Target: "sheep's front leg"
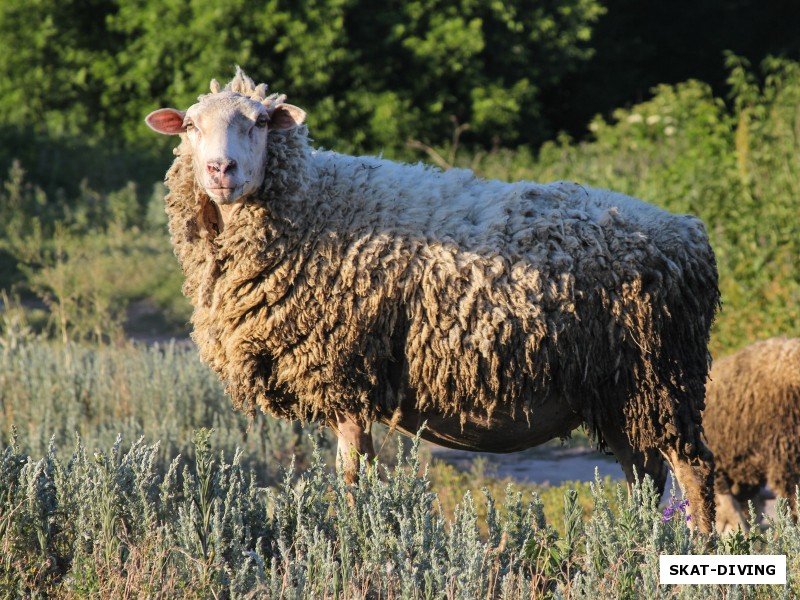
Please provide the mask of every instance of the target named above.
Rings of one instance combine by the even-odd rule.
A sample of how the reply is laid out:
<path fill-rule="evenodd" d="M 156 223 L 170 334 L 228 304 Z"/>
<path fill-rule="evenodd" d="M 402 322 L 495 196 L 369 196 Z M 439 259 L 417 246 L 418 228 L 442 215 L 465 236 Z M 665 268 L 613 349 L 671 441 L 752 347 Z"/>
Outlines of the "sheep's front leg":
<path fill-rule="evenodd" d="M 357 483 L 360 459 L 363 455 L 369 459 L 375 458 L 375 453 L 369 423 L 365 426 L 353 415 L 336 412 L 336 422 L 330 422 L 338 436 L 337 463 L 343 471 L 345 481 L 349 484 Z"/>
<path fill-rule="evenodd" d="M 661 451 L 671 466 L 679 484 L 685 489 L 689 505 L 688 509 L 691 516 L 690 526 L 697 527 L 702 533 L 711 533 L 715 520 L 714 473 L 713 456 L 705 446 L 698 455 L 691 459 L 679 454 L 674 449 Z"/>

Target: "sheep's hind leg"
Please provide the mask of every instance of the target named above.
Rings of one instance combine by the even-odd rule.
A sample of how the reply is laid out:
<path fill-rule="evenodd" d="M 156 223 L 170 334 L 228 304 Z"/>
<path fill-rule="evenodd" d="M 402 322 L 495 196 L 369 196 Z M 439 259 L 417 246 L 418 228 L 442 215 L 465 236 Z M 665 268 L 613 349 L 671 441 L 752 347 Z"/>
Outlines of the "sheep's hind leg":
<path fill-rule="evenodd" d="M 689 503 L 688 510 L 691 517 L 690 525 L 705 533 L 711 533 L 714 522 L 715 510 L 713 456 L 708 448 L 702 447 L 697 455 L 690 459 L 673 449 L 661 451 L 671 466 L 680 486 L 684 489 Z"/>
<path fill-rule="evenodd" d="M 789 462 L 787 465 L 774 465 L 768 474 L 767 479 L 769 487 L 776 496 L 782 497 L 787 499 L 789 503 L 794 521 L 797 522 L 798 516 L 798 508 L 796 500 L 796 487 L 798 484 L 795 474 L 797 466 Z"/>
<path fill-rule="evenodd" d="M 663 494 L 667 477 L 667 471 L 666 464 L 662 456 L 657 450 L 651 449 L 641 452 L 634 450 L 625 433 L 616 429 L 609 428 L 603 430 L 603 436 L 607 445 L 619 463 L 626 478 L 629 494 L 636 479 L 642 482 L 645 476 L 650 476 L 654 483 L 654 488 L 660 499 Z"/>
<path fill-rule="evenodd" d="M 375 453 L 369 424 L 364 425 L 353 415 L 336 412 L 336 422 L 331 421 L 330 425 L 336 433 L 338 438 L 337 457 L 338 467 L 342 470 L 346 483 L 352 484 L 357 482 L 360 462 L 362 456 L 371 459 L 375 457 Z"/>
<path fill-rule="evenodd" d="M 734 530 L 739 529 L 746 531 L 748 526 L 742 503 L 734 496 L 726 479 L 721 473 L 717 472 L 715 480 L 715 489 L 716 529 L 721 534 Z"/>

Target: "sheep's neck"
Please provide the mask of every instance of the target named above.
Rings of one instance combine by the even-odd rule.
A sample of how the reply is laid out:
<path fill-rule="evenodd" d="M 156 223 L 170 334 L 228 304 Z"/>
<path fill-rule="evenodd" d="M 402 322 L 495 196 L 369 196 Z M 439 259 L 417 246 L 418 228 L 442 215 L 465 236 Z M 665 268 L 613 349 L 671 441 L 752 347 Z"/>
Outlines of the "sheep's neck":
<path fill-rule="evenodd" d="M 223 231 L 227 223 L 229 223 L 242 207 L 242 202 L 237 202 L 233 204 L 223 204 L 215 202 L 219 215 L 219 229 L 220 233 Z"/>

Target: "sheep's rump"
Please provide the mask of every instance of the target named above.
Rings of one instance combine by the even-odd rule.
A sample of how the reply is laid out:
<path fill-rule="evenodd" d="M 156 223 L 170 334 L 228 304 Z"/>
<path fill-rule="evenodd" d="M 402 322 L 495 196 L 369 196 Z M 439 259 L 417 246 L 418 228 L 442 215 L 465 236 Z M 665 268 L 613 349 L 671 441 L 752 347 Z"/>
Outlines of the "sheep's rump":
<path fill-rule="evenodd" d="M 402 401 L 439 415 L 491 414 L 500 404 L 527 421 L 537 420 L 537 405 L 568 402 L 602 444 L 602 427 L 624 425 L 635 448 L 671 444 L 694 457 L 708 365 L 707 340 L 718 301 L 716 264 L 702 223 L 692 216 L 676 216 L 626 196 L 567 183 L 541 184 L 484 181 L 463 170 L 440 172 L 426 167 L 308 150 L 304 127 L 284 135 L 271 137 L 267 182 L 261 196 L 244 205 L 231 225 L 217 235 L 206 196 L 194 185 L 190 158 L 180 154 L 169 174 L 167 204 L 173 239 L 187 279 L 184 290 L 194 303 L 194 336 L 203 357 L 219 374 L 237 406 L 252 412 L 258 407 L 281 416 L 308 419 L 328 418 L 337 410 L 361 415 L 365 419 L 388 418 Z"/>
<path fill-rule="evenodd" d="M 800 456 L 800 338 L 772 338 L 749 346 L 728 357 L 714 362 L 708 386 L 704 423 L 709 446 L 714 453 L 718 475 L 724 478 L 734 494 L 746 498 L 755 494 L 757 490 L 767 484 L 780 486 L 779 493 L 784 494 L 784 488 L 792 491 L 800 478 L 800 466 L 797 461 Z"/>

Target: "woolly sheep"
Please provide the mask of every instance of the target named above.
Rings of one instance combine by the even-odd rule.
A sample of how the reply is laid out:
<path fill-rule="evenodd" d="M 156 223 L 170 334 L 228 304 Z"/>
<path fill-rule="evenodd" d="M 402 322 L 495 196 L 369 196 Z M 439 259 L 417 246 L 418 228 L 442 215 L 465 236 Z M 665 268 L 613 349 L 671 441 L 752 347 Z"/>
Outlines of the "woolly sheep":
<path fill-rule="evenodd" d="M 660 475 L 665 456 L 688 494 L 695 524 L 707 532 L 713 520 L 713 458 L 701 439 L 701 416 L 708 365 L 707 343 L 719 296 L 715 259 L 702 222 L 691 216 L 676 216 L 630 197 L 569 183 L 508 183 L 478 179 L 470 171 L 401 164 L 373 157 L 354 157 L 310 148 L 304 112 L 239 71 L 223 90 L 217 82 L 189 110 L 159 109 L 145 119 L 155 131 L 182 136 L 167 178 L 166 208 L 172 240 L 186 279 L 183 290 L 193 303 L 193 336 L 202 357 L 220 376 L 235 406 L 252 414 L 258 409 L 281 417 L 327 421 L 338 434 L 340 463 L 352 482 L 360 456 L 374 456 L 369 424 L 379 421 L 411 434 L 427 422 L 422 438 L 447 447 L 495 452 L 513 452 L 564 436 L 583 424 L 601 448 L 613 451 L 631 481 L 634 470 Z"/>
<path fill-rule="evenodd" d="M 741 509 L 752 499 L 759 511 L 763 511 L 763 488 L 766 484 L 775 494 L 789 499 L 794 508 L 795 488 L 800 481 L 800 338 L 772 338 L 746 347 L 730 356 L 715 362 L 711 370 L 703 419 L 708 444 L 715 456 L 715 484 L 717 491 L 717 526 L 720 530 L 745 524 Z"/>

